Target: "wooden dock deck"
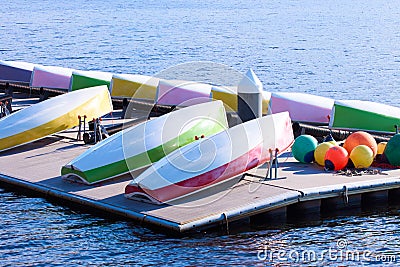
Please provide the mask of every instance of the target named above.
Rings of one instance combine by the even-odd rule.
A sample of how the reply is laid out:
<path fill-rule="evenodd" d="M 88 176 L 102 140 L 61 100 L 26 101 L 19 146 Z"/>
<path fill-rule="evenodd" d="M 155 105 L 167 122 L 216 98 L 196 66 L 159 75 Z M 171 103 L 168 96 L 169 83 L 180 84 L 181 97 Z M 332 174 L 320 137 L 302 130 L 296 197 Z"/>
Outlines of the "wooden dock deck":
<path fill-rule="evenodd" d="M 346 193 L 349 198 L 353 195 L 386 190 L 400 188 L 400 170 L 387 170 L 380 174 L 348 177 L 325 172 L 320 168 L 314 165 L 297 163 L 290 157 L 280 159 L 281 163 L 278 172 L 278 179 L 265 180 L 252 176 L 239 177 L 211 189 L 203 191 L 169 205 L 156 205 L 129 200 L 123 196 L 124 189 L 130 180 L 130 176 L 91 186 L 61 180 L 59 168 L 88 148 L 65 134 L 49 137 L 41 140 L 9 151 L 0 153 L 0 181 L 5 183 L 39 192 L 47 196 L 68 200 L 83 206 L 114 214 L 138 221 L 142 224 L 159 228 L 166 231 L 184 232 L 206 228 L 245 218 L 270 211 L 297 203 L 332 198 L 343 198 Z M 265 169 L 260 168 L 252 175 L 265 175 Z"/>
<path fill-rule="evenodd" d="M 75 140 L 76 128 L 14 149 L 0 153 L 0 183 L 9 184 L 16 187 L 28 189 L 50 197 L 72 202 L 87 208 L 132 219 L 143 225 L 158 229 L 168 233 L 186 233 L 220 225 L 225 225 L 244 218 L 251 218 L 271 212 L 305 204 L 318 209 L 323 205 L 333 210 L 345 205 L 349 202 L 366 197 L 373 197 L 377 192 L 381 195 L 386 196 L 390 193 L 398 193 L 400 186 L 400 170 L 383 170 L 382 174 L 366 174 L 350 177 L 327 172 L 314 164 L 305 164 L 296 162 L 288 152 L 279 158 L 278 179 L 264 179 L 267 170 L 264 166 L 252 171 L 249 175 L 241 176 L 207 190 L 202 191 L 170 204 L 156 205 L 126 199 L 123 195 L 125 187 L 131 179 L 130 175 L 92 186 L 63 181 L 60 176 L 61 167 L 90 147 L 81 141 Z"/>

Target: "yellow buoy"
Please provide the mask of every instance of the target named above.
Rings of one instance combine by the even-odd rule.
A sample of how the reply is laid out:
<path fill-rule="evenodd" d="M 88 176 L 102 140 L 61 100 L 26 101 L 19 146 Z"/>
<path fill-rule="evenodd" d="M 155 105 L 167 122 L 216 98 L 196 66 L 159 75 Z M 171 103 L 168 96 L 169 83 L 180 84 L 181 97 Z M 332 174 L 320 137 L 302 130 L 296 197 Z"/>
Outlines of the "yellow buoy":
<path fill-rule="evenodd" d="M 332 143 L 332 141 L 328 141 L 330 142 L 324 142 L 318 145 L 315 150 L 314 153 L 315 162 L 319 165 L 322 166 L 324 166 L 325 162 L 325 155 L 328 149 L 336 145 Z M 333 141 L 334 142 L 336 143 L 337 142 Z"/>
<path fill-rule="evenodd" d="M 355 168 L 368 168 L 370 167 L 372 163 L 374 158 L 374 154 L 371 148 L 366 145 L 359 145 L 354 148 L 353 149 L 350 154 L 350 159 L 351 159 L 353 163 Z"/>
<path fill-rule="evenodd" d="M 377 146 L 377 154 L 383 154 L 384 151 L 386 147 L 387 143 L 388 142 L 380 142 Z"/>
<path fill-rule="evenodd" d="M 339 146 L 339 144 L 334 140 L 330 141 L 326 141 L 329 143 L 333 144 L 333 146 Z"/>

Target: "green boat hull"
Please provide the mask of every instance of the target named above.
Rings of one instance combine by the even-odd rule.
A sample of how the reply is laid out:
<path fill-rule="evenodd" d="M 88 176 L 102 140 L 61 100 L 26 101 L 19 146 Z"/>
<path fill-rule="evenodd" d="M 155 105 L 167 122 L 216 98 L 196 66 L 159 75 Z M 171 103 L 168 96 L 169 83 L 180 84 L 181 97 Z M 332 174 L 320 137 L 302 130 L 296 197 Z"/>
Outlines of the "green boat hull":
<path fill-rule="evenodd" d="M 94 78 L 76 75 L 73 75 L 71 89 L 71 91 L 73 91 L 85 88 L 96 86 L 105 85 L 109 88 L 110 86 L 110 81 L 103 80 Z"/>
<path fill-rule="evenodd" d="M 391 133 L 396 131 L 395 125 L 400 126 L 400 118 L 393 115 L 397 112 L 385 112 L 389 109 L 397 109 L 396 107 L 392 107 L 367 101 L 356 101 L 361 105 L 354 106 L 335 103 L 330 121 L 330 128 L 354 130 L 362 130 L 374 132 Z M 400 116 L 399 112 L 397 116 Z"/>
<path fill-rule="evenodd" d="M 195 106 L 176 111 L 168 118 L 161 118 L 170 114 L 168 114 L 153 120 L 149 122 L 145 122 L 141 124 L 120 132 L 106 139 L 94 146 L 62 168 L 61 173 L 64 178 L 77 178 L 85 183 L 90 184 L 96 183 L 131 172 L 142 169 L 161 159 L 173 151 L 197 140 L 203 137 L 207 137 L 224 130 L 228 127 L 226 119 L 225 110 L 221 101 L 214 101 L 203 105 L 200 112 L 204 112 L 203 116 L 191 121 L 190 127 L 183 128 L 188 123 L 187 118 L 194 113 L 189 111 L 195 109 Z M 167 129 L 163 130 L 163 127 L 169 118 Z M 154 144 L 148 150 L 144 144 Z M 185 129 L 175 135 L 176 129 Z M 163 136 L 174 137 L 164 140 Z M 163 131 L 167 131 L 170 133 L 163 135 Z M 129 152 L 130 149 L 135 152 Z M 114 150 L 113 154 L 109 152 Z"/>

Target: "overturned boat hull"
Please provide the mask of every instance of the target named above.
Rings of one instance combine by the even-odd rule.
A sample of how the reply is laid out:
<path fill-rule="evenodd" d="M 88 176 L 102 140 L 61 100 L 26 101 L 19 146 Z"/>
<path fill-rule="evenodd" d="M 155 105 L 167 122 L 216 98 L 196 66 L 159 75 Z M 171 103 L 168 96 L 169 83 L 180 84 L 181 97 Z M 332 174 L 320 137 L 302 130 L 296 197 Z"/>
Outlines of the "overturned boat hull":
<path fill-rule="evenodd" d="M 228 110 L 237 111 L 238 111 L 238 102 L 237 87 L 229 86 L 212 86 L 211 95 L 212 93 L 212 98 L 215 100 L 219 100 L 223 101 L 225 105 L 226 105 Z M 268 109 L 269 103 L 271 97 L 271 93 L 270 92 L 262 91 L 262 114 L 265 115 L 268 113 Z"/>
<path fill-rule="evenodd" d="M 303 93 L 281 92 L 279 93 L 272 93 L 271 98 L 269 105 L 269 113 L 272 114 L 281 112 L 288 111 L 292 120 L 292 121 L 309 123 L 316 124 L 323 124 L 327 125 L 329 122 L 329 117 L 335 100 L 329 98 Z"/>
<path fill-rule="evenodd" d="M 110 84 L 112 79 L 113 74 L 105 72 L 95 71 L 73 71 L 72 74 L 71 81 L 69 89 L 71 91 L 73 91 L 90 87 L 105 85 L 109 88 L 110 88 Z"/>
<path fill-rule="evenodd" d="M 156 103 L 163 105 L 180 106 L 189 106 L 207 102 L 211 101 L 211 85 L 203 83 L 192 82 L 188 81 L 170 80 L 160 80 L 158 85 L 156 97 Z"/>
<path fill-rule="evenodd" d="M 329 127 L 333 129 L 358 130 L 362 130 L 380 133 L 392 133 L 396 132 L 396 125 L 400 127 L 400 108 L 370 101 L 354 100 L 342 100 L 340 101 L 335 101 L 330 120 Z"/>
<path fill-rule="evenodd" d="M 0 61 L 0 81 L 16 83 L 20 83 L 29 84 L 31 79 L 32 72 L 35 66 L 35 64 L 19 61 Z"/>
<path fill-rule="evenodd" d="M 143 99 L 155 101 L 156 96 L 157 87 L 159 82 L 159 78 L 152 77 L 143 75 L 127 74 L 114 74 L 111 83 L 111 97 Z"/>
<path fill-rule="evenodd" d="M 270 159 L 270 151 L 282 153 L 291 145 L 294 139 L 289 114 L 285 112 L 249 121 L 199 141 L 190 144 L 170 154 L 150 167 L 125 187 L 125 196 L 132 199 L 147 200 L 156 203 L 163 203 L 175 200 L 225 181 L 243 173 L 266 162 Z"/>
<path fill-rule="evenodd" d="M 44 88 L 59 89 L 67 91 L 70 85 L 73 69 L 59 67 L 51 66 L 35 66 L 33 70 L 31 79 L 30 84 L 31 87 L 38 88 L 42 87 Z"/>
<path fill-rule="evenodd" d="M 61 171 L 63 178 L 78 180 L 87 184 L 92 184 L 119 176 L 146 167 L 159 160 L 166 155 L 179 148 L 194 141 L 224 130 L 228 127 L 225 110 L 221 101 L 215 101 L 181 109 L 124 130 L 104 140 L 91 148 L 63 167 Z"/>
<path fill-rule="evenodd" d="M 70 93 L 61 95 L 36 104 L 26 108 L 0 119 L 0 151 L 6 150 L 18 146 L 43 138 L 47 136 L 79 125 L 79 121 L 78 116 L 82 116 L 86 115 L 89 119 L 100 117 L 112 111 L 112 105 L 110 96 L 106 86 L 88 88 L 78 92 Z"/>

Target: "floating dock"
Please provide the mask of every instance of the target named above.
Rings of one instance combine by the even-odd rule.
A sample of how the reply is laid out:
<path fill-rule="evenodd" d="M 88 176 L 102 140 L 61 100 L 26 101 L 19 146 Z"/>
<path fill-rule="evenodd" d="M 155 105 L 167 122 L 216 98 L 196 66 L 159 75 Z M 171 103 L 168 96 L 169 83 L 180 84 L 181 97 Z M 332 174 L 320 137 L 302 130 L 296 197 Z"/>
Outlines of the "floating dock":
<path fill-rule="evenodd" d="M 290 210 L 296 210 L 302 213 L 312 210 L 318 211 L 322 208 L 334 211 L 349 205 L 360 205 L 365 200 L 379 198 L 387 199 L 389 195 L 400 195 L 400 170 L 396 169 L 358 176 L 348 176 L 327 172 L 314 164 L 304 164 L 295 161 L 289 152 L 284 154 L 279 158 L 279 166 L 276 179 L 264 179 L 267 172 L 265 165 L 257 169 L 207 190 L 201 191 L 171 204 L 157 205 L 130 200 L 124 198 L 124 188 L 132 179 L 129 175 L 92 186 L 69 182 L 60 178 L 61 167 L 90 147 L 75 139 L 77 133 L 75 128 L 14 149 L 0 153 L 0 184 L 26 189 L 39 193 L 46 197 L 55 198 L 72 202 L 86 209 L 124 217 L 145 226 L 167 233 L 181 233 L 185 234 L 221 225 L 229 229 L 230 223 L 244 219 L 263 219 L 265 225 L 278 214 L 284 215 Z M 33 104 L 34 100 L 14 100 L 15 110 L 25 105 Z M 118 119 L 110 118 L 108 123 L 116 123 Z"/>

